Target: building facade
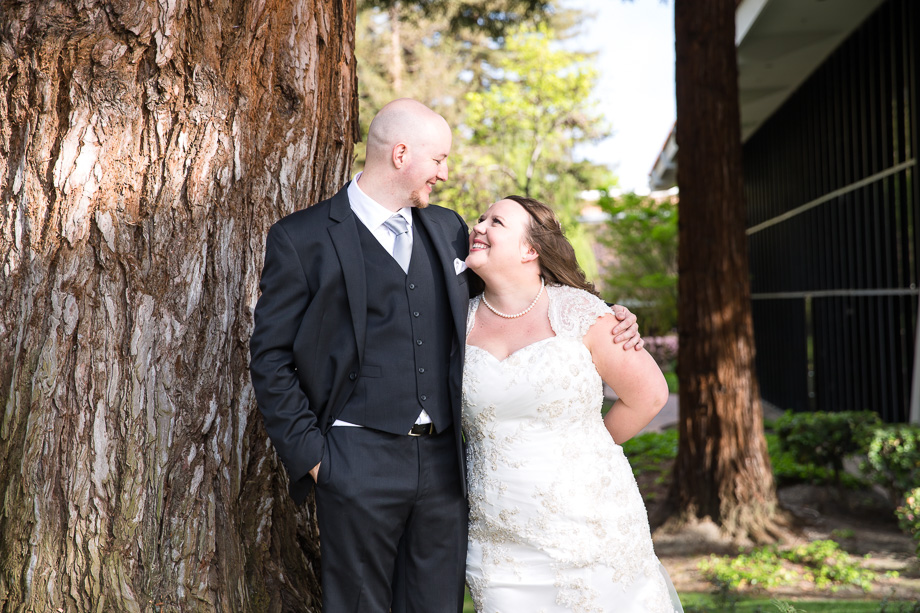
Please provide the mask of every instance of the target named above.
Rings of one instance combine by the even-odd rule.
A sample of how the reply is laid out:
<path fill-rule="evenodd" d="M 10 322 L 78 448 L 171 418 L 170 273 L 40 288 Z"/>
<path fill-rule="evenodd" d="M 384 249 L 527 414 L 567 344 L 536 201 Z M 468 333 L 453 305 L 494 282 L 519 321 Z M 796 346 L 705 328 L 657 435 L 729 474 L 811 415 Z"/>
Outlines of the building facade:
<path fill-rule="evenodd" d="M 873 410 L 890 422 L 908 421 L 917 409 L 917 328 L 920 270 L 920 182 L 918 178 L 918 87 L 920 83 L 920 5 L 913 0 L 890 0 L 879 5 L 745 141 L 743 151 L 758 376 L 764 398 L 782 408 L 798 410 Z"/>

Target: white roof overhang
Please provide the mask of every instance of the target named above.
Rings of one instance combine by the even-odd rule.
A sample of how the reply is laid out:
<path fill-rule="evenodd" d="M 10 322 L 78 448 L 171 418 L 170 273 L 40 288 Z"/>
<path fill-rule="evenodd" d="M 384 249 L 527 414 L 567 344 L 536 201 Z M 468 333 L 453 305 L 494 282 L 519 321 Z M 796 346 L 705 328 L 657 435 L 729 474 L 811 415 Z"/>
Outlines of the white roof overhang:
<path fill-rule="evenodd" d="M 743 0 L 736 10 L 736 36 L 742 140 L 746 141 L 801 85 L 853 31 L 881 5 L 884 0 Z M 676 182 L 676 141 L 673 129 L 650 174 L 650 186 L 653 190 L 671 188 Z"/>

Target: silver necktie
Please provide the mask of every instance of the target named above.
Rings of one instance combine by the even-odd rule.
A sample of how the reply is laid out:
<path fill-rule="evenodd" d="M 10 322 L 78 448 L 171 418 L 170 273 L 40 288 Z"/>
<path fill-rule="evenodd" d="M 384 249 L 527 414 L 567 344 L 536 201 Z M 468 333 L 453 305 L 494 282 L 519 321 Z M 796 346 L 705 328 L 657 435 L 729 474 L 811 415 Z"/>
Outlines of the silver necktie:
<path fill-rule="evenodd" d="M 407 274 L 411 257 L 412 242 L 408 230 L 408 224 L 405 218 L 399 214 L 395 214 L 388 219 L 384 224 L 388 229 L 396 235 L 393 253 L 393 257 Z"/>

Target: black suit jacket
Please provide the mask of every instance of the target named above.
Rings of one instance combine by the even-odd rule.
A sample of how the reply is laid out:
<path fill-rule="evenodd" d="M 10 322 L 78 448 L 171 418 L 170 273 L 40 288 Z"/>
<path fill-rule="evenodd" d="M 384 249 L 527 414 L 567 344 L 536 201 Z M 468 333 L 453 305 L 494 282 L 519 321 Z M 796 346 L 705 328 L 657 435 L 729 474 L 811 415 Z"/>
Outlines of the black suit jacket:
<path fill-rule="evenodd" d="M 250 345 L 252 382 L 267 431 L 290 476 L 291 494 L 298 503 L 305 498 L 314 483 L 308 472 L 323 458 L 324 435 L 342 410 L 361 373 L 366 335 L 367 292 L 363 258 L 357 224 L 361 223 L 352 212 L 345 185 L 334 197 L 285 217 L 271 227 L 266 242 L 266 252 Z M 458 214 L 442 207 L 432 206 L 414 211 L 414 219 L 425 226 L 434 244 L 447 286 L 444 308 L 450 308 L 454 329 L 449 370 L 450 399 L 461 472 L 465 470 L 460 423 L 460 398 L 467 311 L 471 288 L 479 280 L 469 271 L 456 275 L 453 261 L 468 255 L 468 227 Z"/>

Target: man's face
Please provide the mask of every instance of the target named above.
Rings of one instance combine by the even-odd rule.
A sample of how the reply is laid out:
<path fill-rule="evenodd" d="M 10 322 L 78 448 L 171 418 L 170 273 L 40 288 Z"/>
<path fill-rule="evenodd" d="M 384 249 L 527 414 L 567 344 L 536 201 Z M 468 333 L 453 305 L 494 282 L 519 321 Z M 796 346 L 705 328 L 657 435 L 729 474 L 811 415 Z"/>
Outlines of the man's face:
<path fill-rule="evenodd" d="M 445 125 L 430 129 L 427 139 L 420 138 L 417 144 L 412 148 L 410 161 L 406 168 L 406 175 L 408 186 L 411 191 L 409 196 L 412 206 L 419 208 L 428 207 L 430 195 L 438 181 L 446 181 L 448 177 L 448 164 L 447 159 L 451 146 L 451 136 L 449 128 Z"/>

